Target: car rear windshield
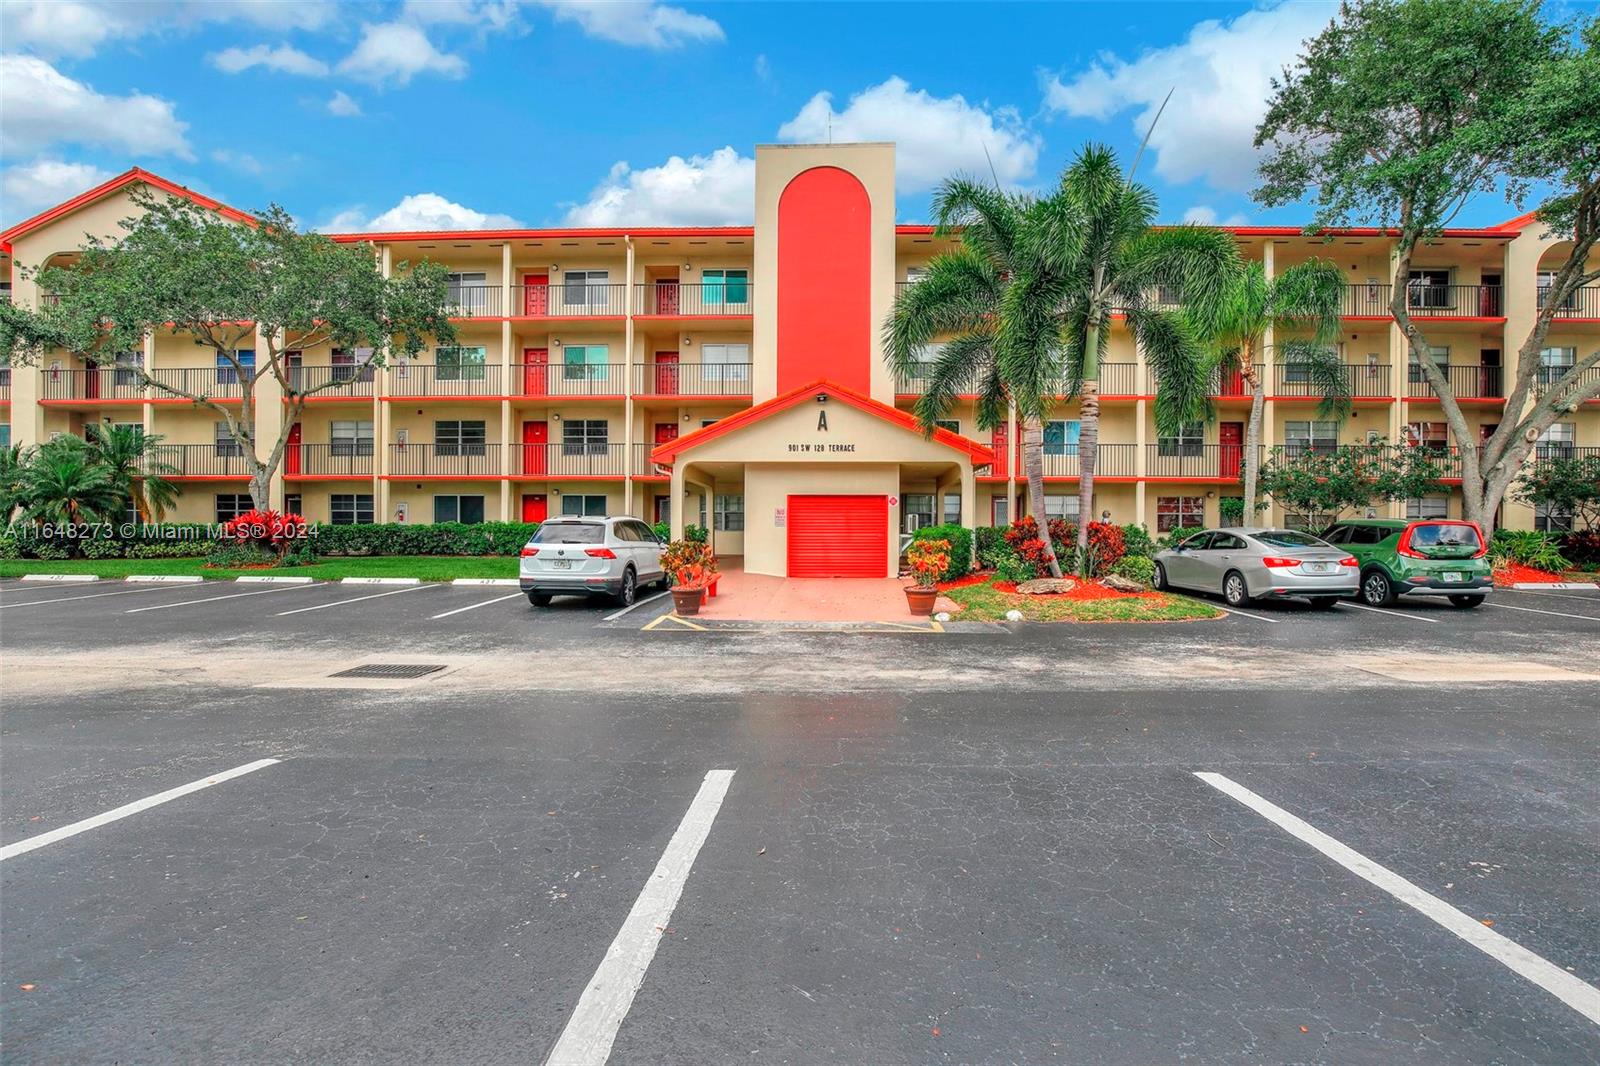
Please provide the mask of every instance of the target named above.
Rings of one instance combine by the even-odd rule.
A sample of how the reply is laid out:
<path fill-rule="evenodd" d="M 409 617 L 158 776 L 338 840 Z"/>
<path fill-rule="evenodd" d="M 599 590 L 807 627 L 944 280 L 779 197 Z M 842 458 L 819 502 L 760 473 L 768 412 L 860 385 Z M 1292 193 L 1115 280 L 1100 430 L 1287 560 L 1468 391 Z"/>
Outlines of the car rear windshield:
<path fill-rule="evenodd" d="M 532 537 L 531 544 L 603 544 L 605 540 L 605 526 L 600 523 L 546 523 L 539 528 Z"/>
<path fill-rule="evenodd" d="M 1470 548 L 1476 550 L 1482 546 L 1477 529 L 1472 525 L 1464 523 L 1437 523 L 1412 527 L 1410 545 L 1417 549 L 1434 548 Z"/>
<path fill-rule="evenodd" d="M 1270 546 L 1287 548 L 1302 547 L 1326 547 L 1326 542 L 1312 535 L 1292 530 L 1270 530 L 1253 534 L 1254 539 Z"/>

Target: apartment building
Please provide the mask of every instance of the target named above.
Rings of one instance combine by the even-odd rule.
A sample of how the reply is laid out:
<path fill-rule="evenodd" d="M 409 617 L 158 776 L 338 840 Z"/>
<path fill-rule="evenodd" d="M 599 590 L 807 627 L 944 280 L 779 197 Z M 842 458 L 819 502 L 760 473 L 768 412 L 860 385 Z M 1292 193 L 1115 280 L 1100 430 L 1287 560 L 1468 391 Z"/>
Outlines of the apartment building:
<path fill-rule="evenodd" d="M 1016 422 L 980 433 L 968 397 L 930 439 L 910 417 L 920 381 L 892 379 L 883 359 L 879 330 L 900 287 L 914 284 L 928 260 L 951 244 L 927 226 L 895 224 L 893 145 L 760 146 L 752 226 L 340 234 L 335 240 L 372 242 L 386 271 L 426 257 L 448 266 L 458 339 L 402 364 L 361 371 L 367 352 L 308 348 L 294 355 L 291 382 L 338 383 L 308 400 L 273 488 L 275 503 L 332 522 L 535 520 L 558 514 L 632 513 L 653 521 L 706 525 L 720 553 L 743 555 L 748 570 L 775 574 L 892 573 L 904 531 L 937 521 L 1003 525 L 1024 508 Z M 1233 227 L 1242 254 L 1275 271 L 1320 255 L 1348 273 L 1340 341 L 1355 407 L 1343 422 L 1318 420 L 1312 385 L 1269 352 L 1259 369 L 1267 389 L 1264 447 L 1325 450 L 1378 437 L 1459 454 L 1437 401 L 1388 314 L 1392 236 L 1356 228 L 1313 240 L 1292 227 Z M 84 433 L 108 418 L 160 435 L 183 490 L 176 520 L 221 520 L 250 506 L 243 451 L 211 411 L 143 386 L 131 366 L 222 398 L 239 396 L 233 371 L 184 337 L 165 335 L 96 369 L 60 351 L 0 383 L 8 442 Z M 1562 252 L 1527 216 L 1495 227 L 1450 230 L 1417 254 L 1409 298 L 1479 435 L 1504 418 L 1516 349 L 1539 307 L 1540 283 Z M 1152 376 L 1120 323 L 1105 363 L 1095 514 L 1157 530 L 1218 522 L 1223 499 L 1239 496 L 1249 395 L 1242 381 L 1222 375 L 1213 383 L 1216 417 L 1165 437 L 1154 428 Z M 139 183 L 236 215 L 227 207 L 136 169 L 0 234 L 9 299 L 45 299 L 12 264 L 36 266 L 70 257 L 88 233 L 113 237 Z M 1585 289 L 1561 308 L 1541 356 L 1541 380 L 1552 380 L 1600 340 L 1600 289 Z M 1045 428 L 1047 510 L 1077 517 L 1077 404 L 1066 400 Z M 1547 432 L 1537 455 L 1600 453 L 1600 405 L 1592 402 Z M 1458 492 L 1379 508 L 1397 517 L 1460 515 Z M 259 436 L 271 442 L 283 425 L 285 404 L 267 377 L 258 398 Z M 1505 524 L 1528 529 L 1562 521 L 1508 502 Z M 1316 521 L 1273 509 L 1272 521 Z"/>

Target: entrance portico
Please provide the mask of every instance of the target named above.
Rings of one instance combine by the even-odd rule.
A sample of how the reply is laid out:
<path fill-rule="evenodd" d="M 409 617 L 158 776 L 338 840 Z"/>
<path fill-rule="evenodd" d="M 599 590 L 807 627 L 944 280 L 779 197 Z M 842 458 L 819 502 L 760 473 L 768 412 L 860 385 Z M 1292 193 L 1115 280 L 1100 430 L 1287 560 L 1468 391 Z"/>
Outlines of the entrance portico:
<path fill-rule="evenodd" d="M 778 576 L 893 577 L 897 572 L 903 536 L 917 518 L 906 511 L 907 494 L 942 501 L 946 495 L 960 494 L 960 523 L 971 528 L 977 521 L 975 472 L 994 463 L 990 448 L 942 428 L 926 437 L 910 415 L 839 385 L 816 381 L 654 449 L 652 461 L 671 468 L 672 536 L 681 538 L 687 512 L 713 515 L 717 495 L 742 497 L 743 531 L 711 529 L 712 546 L 720 555 L 742 554 L 746 572 Z M 935 504 L 934 522 L 943 518 L 942 504 Z"/>

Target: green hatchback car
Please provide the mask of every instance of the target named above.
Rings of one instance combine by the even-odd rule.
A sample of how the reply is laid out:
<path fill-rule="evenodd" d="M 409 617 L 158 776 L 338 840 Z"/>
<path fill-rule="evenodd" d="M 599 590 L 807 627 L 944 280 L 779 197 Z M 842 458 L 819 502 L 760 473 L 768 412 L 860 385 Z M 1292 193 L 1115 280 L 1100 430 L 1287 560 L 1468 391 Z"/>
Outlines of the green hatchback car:
<path fill-rule="evenodd" d="M 1476 523 L 1449 519 L 1414 521 L 1371 519 L 1354 519 L 1334 523 L 1322 532 L 1322 539 L 1347 550 L 1360 562 L 1359 598 L 1369 606 L 1379 607 L 1391 604 L 1401 595 L 1445 596 L 1457 608 L 1474 608 L 1481 604 L 1493 586 L 1491 566 L 1487 557 L 1487 542 Z"/>

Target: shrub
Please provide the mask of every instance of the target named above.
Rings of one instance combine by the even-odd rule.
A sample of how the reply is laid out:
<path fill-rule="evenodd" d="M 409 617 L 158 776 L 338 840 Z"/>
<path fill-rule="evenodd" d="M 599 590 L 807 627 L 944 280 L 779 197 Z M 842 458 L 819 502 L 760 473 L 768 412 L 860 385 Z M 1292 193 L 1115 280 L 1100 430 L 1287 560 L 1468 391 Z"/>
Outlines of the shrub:
<path fill-rule="evenodd" d="M 476 524 L 444 523 L 431 524 L 391 523 L 348 525 L 317 524 L 313 538 L 317 551 L 325 556 L 421 555 L 515 556 L 538 528 L 538 523 L 511 523 L 488 522 Z"/>
<path fill-rule="evenodd" d="M 1111 567 L 1109 573 L 1142 583 L 1147 586 L 1153 585 L 1155 563 L 1151 557 L 1137 555 L 1126 555 Z"/>
<path fill-rule="evenodd" d="M 1561 539 L 1561 552 L 1572 563 L 1579 566 L 1587 566 L 1600 563 L 1600 530 L 1582 530 L 1565 533 Z"/>
<path fill-rule="evenodd" d="M 278 553 L 269 547 L 249 542 L 221 541 L 206 556 L 206 565 L 221 568 L 266 567 L 278 567 L 283 559 Z"/>
<path fill-rule="evenodd" d="M 698 543 L 707 543 L 708 537 L 706 527 L 691 524 L 684 527 L 684 539 L 691 542 Z"/>
<path fill-rule="evenodd" d="M 942 539 L 917 539 L 906 549 L 907 562 L 916 578 L 918 588 L 926 589 L 934 586 L 951 567 L 950 542 Z"/>
<path fill-rule="evenodd" d="M 980 527 L 975 530 L 974 536 L 975 552 L 978 565 L 983 568 L 994 569 L 1003 561 L 1015 555 L 1005 541 L 1006 528 L 1002 527 Z"/>
<path fill-rule="evenodd" d="M 1569 564 L 1562 554 L 1555 535 L 1543 532 L 1500 529 L 1494 533 L 1489 546 L 1489 556 L 1494 565 L 1513 563 L 1553 572 L 1566 570 Z"/>
<path fill-rule="evenodd" d="M 947 569 L 938 579 L 944 581 L 956 580 L 969 574 L 972 570 L 973 550 L 973 532 L 957 523 L 921 527 L 914 534 L 914 541 L 931 540 L 943 540 L 949 543 L 949 561 Z"/>
<path fill-rule="evenodd" d="M 995 581 L 1018 583 L 1032 579 L 1038 575 L 1034 567 L 1014 554 L 1002 560 L 995 570 Z"/>
<path fill-rule="evenodd" d="M 1153 557 L 1157 549 L 1155 544 L 1143 524 L 1131 523 L 1121 527 L 1126 554 L 1132 556 Z"/>
<path fill-rule="evenodd" d="M 670 522 L 655 522 L 651 527 L 654 534 L 664 543 L 671 540 L 671 526 Z"/>
<path fill-rule="evenodd" d="M 248 511 L 225 523 L 220 539 L 222 545 L 250 546 L 272 554 L 275 558 L 283 556 L 296 541 L 304 540 L 308 535 L 308 525 L 300 515 L 266 509 Z"/>
<path fill-rule="evenodd" d="M 716 576 L 716 560 L 710 547 L 705 543 L 685 539 L 670 542 L 663 551 L 661 558 L 663 570 L 677 587 L 695 587 L 696 577 L 706 577 L 707 584 Z"/>
<path fill-rule="evenodd" d="M 1090 522 L 1087 528 L 1087 571 L 1089 577 L 1099 577 L 1109 572 L 1126 554 L 1122 530 L 1118 525 L 1102 522 Z"/>
<path fill-rule="evenodd" d="M 1197 526 L 1193 527 L 1179 527 L 1162 537 L 1159 542 L 1160 548 L 1168 548 L 1202 531 L 1204 527 Z"/>
<path fill-rule="evenodd" d="M 1245 509 L 1243 497 L 1224 497 L 1219 500 L 1219 524 L 1223 526 L 1242 526 L 1244 522 Z"/>

